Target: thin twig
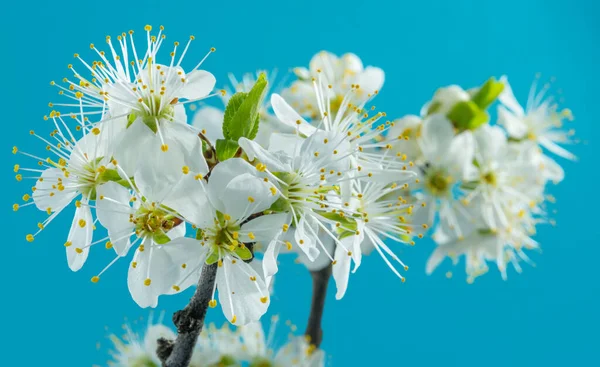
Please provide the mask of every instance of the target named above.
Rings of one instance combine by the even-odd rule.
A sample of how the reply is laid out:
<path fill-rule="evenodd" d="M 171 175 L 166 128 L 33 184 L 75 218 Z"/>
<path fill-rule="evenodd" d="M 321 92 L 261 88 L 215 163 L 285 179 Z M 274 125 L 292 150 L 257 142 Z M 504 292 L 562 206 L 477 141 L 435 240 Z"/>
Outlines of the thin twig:
<path fill-rule="evenodd" d="M 319 348 L 323 337 L 322 320 L 328 285 L 332 270 L 331 264 L 322 269 L 317 271 L 311 271 L 311 275 L 313 279 L 313 290 L 311 308 L 307 328 L 305 334 L 309 339 L 310 344 L 316 346 L 314 347 Z"/>
<path fill-rule="evenodd" d="M 173 321 L 177 328 L 178 334 L 175 342 L 161 337 L 158 341 L 157 354 L 162 363 L 163 367 L 188 367 L 199 335 L 202 330 L 209 303 L 212 297 L 217 270 L 217 263 L 209 265 L 204 265 L 200 277 L 196 290 L 188 305 L 182 310 L 176 312 L 173 316 Z"/>

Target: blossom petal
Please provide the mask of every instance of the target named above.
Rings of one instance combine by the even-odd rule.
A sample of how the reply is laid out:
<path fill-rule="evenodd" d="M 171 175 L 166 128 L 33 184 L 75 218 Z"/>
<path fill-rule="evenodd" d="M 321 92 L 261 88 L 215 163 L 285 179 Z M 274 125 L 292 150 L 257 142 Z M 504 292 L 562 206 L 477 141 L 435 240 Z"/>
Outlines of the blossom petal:
<path fill-rule="evenodd" d="M 76 209 L 72 224 L 68 235 L 66 251 L 69 268 L 73 271 L 78 271 L 84 264 L 87 259 L 93 235 L 93 220 L 90 208 L 86 203 L 82 205 Z"/>
<path fill-rule="evenodd" d="M 500 94 L 499 97 L 500 102 L 514 113 L 518 117 L 522 117 L 525 115 L 524 111 L 522 107 L 516 99 L 509 83 L 506 76 L 502 76 L 499 81 L 504 84 L 504 88 Z"/>
<path fill-rule="evenodd" d="M 224 112 L 217 108 L 210 106 L 204 106 L 195 113 L 192 124 L 196 128 L 202 131 L 203 135 L 214 145 L 217 139 L 223 139 L 223 133 L 222 128 L 224 117 Z"/>
<path fill-rule="evenodd" d="M 270 302 L 268 289 L 262 277 L 248 264 L 242 261 L 227 255 L 222 260 L 222 264 L 217 271 L 217 284 L 219 301 L 226 317 L 231 323 L 238 326 L 245 325 L 251 322 L 258 321 L 267 310 Z"/>
<path fill-rule="evenodd" d="M 96 214 L 101 224 L 107 229 L 110 240 L 116 253 L 121 256 L 126 255 L 130 245 L 129 237 L 133 233 L 134 225 L 130 220 L 130 216 L 134 211 L 130 204 L 131 195 L 128 189 L 114 182 L 108 182 L 97 187 Z"/>
<path fill-rule="evenodd" d="M 423 121 L 421 132 L 420 145 L 427 161 L 435 163 L 442 161 L 454 137 L 454 130 L 452 124 L 445 116 L 438 114 L 434 114 Z"/>
<path fill-rule="evenodd" d="M 266 166 L 266 168 L 272 172 L 282 172 L 291 171 L 290 158 L 285 156 L 285 155 L 273 153 L 265 149 L 255 142 L 242 137 L 238 142 L 240 146 L 248 156 L 250 161 L 257 159 Z"/>
<path fill-rule="evenodd" d="M 33 201 L 38 209 L 45 211 L 49 208 L 53 211 L 60 211 L 74 199 L 78 194 L 78 192 L 67 189 L 60 191 L 53 187 L 57 185 L 58 179 L 66 180 L 63 172 L 57 168 L 48 168 L 41 174 L 40 179 L 37 180 L 35 185 L 36 189 L 32 195 Z"/>
<path fill-rule="evenodd" d="M 337 246 L 335 252 L 334 258 L 335 262 L 332 266 L 332 274 L 336 284 L 337 290 L 336 295 L 336 299 L 342 299 L 347 289 L 348 282 L 349 278 L 351 261 L 351 253 L 345 249 L 340 246 Z"/>
<path fill-rule="evenodd" d="M 275 114 L 280 121 L 285 124 L 296 129 L 301 133 L 305 135 L 309 136 L 317 129 L 311 125 L 294 110 L 279 94 L 272 94 L 271 99 L 271 105 Z"/>
<path fill-rule="evenodd" d="M 186 82 L 184 86 L 178 93 L 181 97 L 191 100 L 199 99 L 205 97 L 213 90 L 216 83 L 216 79 L 214 75 L 204 70 L 195 70 L 185 75 Z"/>
<path fill-rule="evenodd" d="M 514 138 L 519 139 L 523 138 L 526 134 L 528 128 L 521 118 L 518 117 L 513 113 L 508 110 L 503 106 L 498 106 L 498 124 L 504 127 L 509 135 Z"/>

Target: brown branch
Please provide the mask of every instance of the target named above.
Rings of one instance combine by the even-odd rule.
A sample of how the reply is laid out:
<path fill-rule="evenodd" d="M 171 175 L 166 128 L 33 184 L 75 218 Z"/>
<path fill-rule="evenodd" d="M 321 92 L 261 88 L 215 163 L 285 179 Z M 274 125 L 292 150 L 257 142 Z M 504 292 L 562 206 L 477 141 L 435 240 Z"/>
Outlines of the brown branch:
<path fill-rule="evenodd" d="M 173 316 L 173 322 L 177 328 L 178 334 L 175 342 L 161 337 L 158 341 L 157 354 L 162 363 L 162 367 L 188 367 L 199 335 L 202 330 L 214 287 L 216 279 L 217 263 L 209 265 L 204 265 L 200 277 L 196 290 L 188 305 L 182 310 L 176 312 Z"/>
<path fill-rule="evenodd" d="M 307 328 L 305 334 L 308 338 L 311 345 L 313 345 L 317 348 L 319 348 L 323 337 L 322 320 L 326 297 L 328 284 L 332 273 L 332 266 L 329 265 L 322 269 L 317 271 L 311 271 L 311 275 L 313 279 L 313 290 L 310 314 L 309 316 Z"/>

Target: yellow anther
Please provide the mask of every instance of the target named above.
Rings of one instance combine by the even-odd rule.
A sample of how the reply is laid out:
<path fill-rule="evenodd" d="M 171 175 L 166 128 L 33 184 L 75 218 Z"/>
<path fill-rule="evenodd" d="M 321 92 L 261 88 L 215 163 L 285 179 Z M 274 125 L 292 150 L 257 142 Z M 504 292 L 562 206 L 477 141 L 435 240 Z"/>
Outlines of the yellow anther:
<path fill-rule="evenodd" d="M 231 220 L 231 216 L 227 214 L 223 214 L 224 219 L 227 221 Z"/>
<path fill-rule="evenodd" d="M 222 267 L 223 265 L 223 263 L 221 259 L 219 259 L 218 262 L 218 267 Z"/>
<path fill-rule="evenodd" d="M 84 252 L 83 251 L 81 248 L 75 248 L 76 253 L 80 254 Z"/>
<path fill-rule="evenodd" d="M 287 248 L 288 251 L 292 249 L 292 243 L 290 241 L 286 241 L 285 244 Z"/>
<path fill-rule="evenodd" d="M 75 93 L 75 97 L 78 99 L 80 99 L 85 95 L 81 92 L 79 91 Z"/>
<path fill-rule="evenodd" d="M 15 177 L 16 180 L 20 182 L 21 180 L 22 182 L 22 176 L 21 174 L 17 174 Z"/>
<path fill-rule="evenodd" d="M 252 240 L 256 239 L 255 238 L 255 234 L 254 236 L 253 232 L 249 232 L 248 235 L 248 237 Z"/>
<path fill-rule="evenodd" d="M 217 306 L 217 301 L 214 299 L 213 299 L 209 301 L 209 307 L 214 308 Z"/>
<path fill-rule="evenodd" d="M 275 187 L 271 187 L 270 190 L 270 192 L 273 194 L 271 195 L 276 195 L 277 193 L 277 191 Z"/>
<path fill-rule="evenodd" d="M 231 320 L 231 323 L 234 324 L 235 324 L 235 323 L 237 320 L 236 314 L 235 316 L 234 314 Z"/>
<path fill-rule="evenodd" d="M 261 172 L 264 172 L 266 169 L 266 165 L 261 163 L 260 163 L 256 165 L 256 169 Z"/>
<path fill-rule="evenodd" d="M 26 240 L 29 242 L 33 242 L 34 240 L 34 236 L 32 234 L 28 234 L 27 236 L 26 234 Z"/>
<path fill-rule="evenodd" d="M 72 244 L 72 242 L 70 241 L 66 241 L 64 244 L 65 247 L 70 247 Z"/>
<path fill-rule="evenodd" d="M 268 299 L 268 297 L 261 297 L 260 300 L 263 304 L 267 303 Z"/>
<path fill-rule="evenodd" d="M 251 196 L 250 195 L 247 199 L 250 203 L 254 203 L 255 201 L 255 199 Z"/>
<path fill-rule="evenodd" d="M 105 248 L 108 249 L 112 249 L 113 247 L 113 243 L 111 241 L 107 241 L 105 245 Z"/>
<path fill-rule="evenodd" d="M 150 25 L 146 25 L 144 28 L 144 30 L 148 31 L 148 32 L 152 30 L 152 26 Z"/>
<path fill-rule="evenodd" d="M 173 284 L 172 289 L 178 292 L 180 291 L 180 287 L 176 285 L 174 285 Z"/>
<path fill-rule="evenodd" d="M 91 130 L 94 135 L 99 135 L 100 133 L 100 129 L 97 127 L 95 127 Z"/>
<path fill-rule="evenodd" d="M 167 152 L 169 148 L 167 144 L 163 144 L 161 145 L 161 149 L 163 152 Z"/>
<path fill-rule="evenodd" d="M 282 229 L 284 232 L 287 232 L 289 228 L 289 225 L 287 224 L 283 224 Z"/>
<path fill-rule="evenodd" d="M 76 201 L 75 202 L 75 206 L 78 208 L 82 207 L 81 206 L 81 202 L 78 200 Z"/>
<path fill-rule="evenodd" d="M 150 286 L 151 284 L 151 280 L 152 279 L 148 278 L 144 280 L 144 285 L 146 286 Z"/>
<path fill-rule="evenodd" d="M 97 283 L 100 279 L 99 276 L 94 276 L 91 278 L 91 282 L 93 283 Z"/>
<path fill-rule="evenodd" d="M 13 204 L 13 211 L 18 211 L 19 209 L 19 204 L 15 204 L 17 203 Z"/>
<path fill-rule="evenodd" d="M 182 169 L 182 173 L 186 175 L 188 174 L 190 170 L 188 166 L 183 166 Z"/>
<path fill-rule="evenodd" d="M 20 165 L 19 164 L 15 164 L 14 167 L 14 172 L 17 173 L 19 171 L 20 167 Z"/>
<path fill-rule="evenodd" d="M 81 219 L 78 221 L 78 225 L 82 228 L 85 227 L 86 223 L 87 222 L 83 219 Z"/>
<path fill-rule="evenodd" d="M 134 269 L 137 267 L 137 262 L 132 262 L 131 264 Z"/>

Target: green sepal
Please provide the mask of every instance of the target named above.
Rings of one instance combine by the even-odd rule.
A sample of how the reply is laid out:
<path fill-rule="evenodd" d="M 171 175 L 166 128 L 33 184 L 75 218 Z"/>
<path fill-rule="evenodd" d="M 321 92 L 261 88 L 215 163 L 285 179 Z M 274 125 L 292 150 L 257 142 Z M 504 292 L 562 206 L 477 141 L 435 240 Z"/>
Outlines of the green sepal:
<path fill-rule="evenodd" d="M 205 236 L 205 234 L 203 230 L 201 229 L 197 229 L 196 234 L 195 236 L 196 240 L 203 240 Z"/>
<path fill-rule="evenodd" d="M 471 181 L 469 182 L 463 182 L 460 186 L 461 189 L 470 190 L 474 190 L 479 186 L 480 182 L 478 181 Z"/>
<path fill-rule="evenodd" d="M 216 263 L 219 259 L 220 258 L 219 253 L 213 250 L 210 255 L 209 255 L 205 261 L 205 264 L 210 265 Z"/>
<path fill-rule="evenodd" d="M 234 252 L 240 259 L 245 260 L 249 260 L 253 258 L 253 254 L 252 253 L 246 246 L 242 244 L 241 246 L 237 246 Z"/>
<path fill-rule="evenodd" d="M 279 197 L 271 206 L 268 211 L 277 212 L 288 212 L 289 210 L 290 205 L 288 200 L 282 197 Z"/>
<path fill-rule="evenodd" d="M 218 139 L 216 142 L 216 146 L 217 158 L 221 162 L 226 160 L 235 156 L 239 148 L 239 146 L 237 142 L 233 140 Z"/>
<path fill-rule="evenodd" d="M 116 169 L 106 169 L 98 176 L 97 181 L 104 182 L 112 181 L 116 182 L 122 180 L 122 177 L 121 177 Z"/>
<path fill-rule="evenodd" d="M 128 115 L 126 128 L 128 128 L 134 123 L 137 118 L 137 115 L 135 113 L 131 113 Z"/>
<path fill-rule="evenodd" d="M 471 99 L 480 109 L 484 110 L 495 101 L 504 89 L 504 84 L 498 81 L 494 78 L 489 78 L 486 82 L 472 97 Z"/>
<path fill-rule="evenodd" d="M 462 101 L 454 105 L 447 116 L 454 125 L 459 131 L 471 130 L 475 130 L 482 125 L 488 122 L 488 116 L 486 112 L 479 108 L 479 107 L 474 101 Z"/>
<path fill-rule="evenodd" d="M 166 243 L 170 242 L 171 239 L 163 232 L 162 231 L 155 234 L 154 234 L 153 238 L 154 242 L 160 245 L 166 244 Z"/>

